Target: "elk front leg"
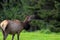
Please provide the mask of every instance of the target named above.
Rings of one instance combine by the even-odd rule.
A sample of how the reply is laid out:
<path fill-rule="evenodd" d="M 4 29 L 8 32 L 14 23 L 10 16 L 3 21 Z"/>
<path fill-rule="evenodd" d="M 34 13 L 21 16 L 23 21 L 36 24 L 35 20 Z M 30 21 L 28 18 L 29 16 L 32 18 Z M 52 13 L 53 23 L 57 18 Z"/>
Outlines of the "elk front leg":
<path fill-rule="evenodd" d="M 12 40 L 14 40 L 14 38 L 15 34 L 12 35 Z"/>
<path fill-rule="evenodd" d="M 19 40 L 19 36 L 20 34 L 18 32 L 17 36 L 17 40 Z"/>

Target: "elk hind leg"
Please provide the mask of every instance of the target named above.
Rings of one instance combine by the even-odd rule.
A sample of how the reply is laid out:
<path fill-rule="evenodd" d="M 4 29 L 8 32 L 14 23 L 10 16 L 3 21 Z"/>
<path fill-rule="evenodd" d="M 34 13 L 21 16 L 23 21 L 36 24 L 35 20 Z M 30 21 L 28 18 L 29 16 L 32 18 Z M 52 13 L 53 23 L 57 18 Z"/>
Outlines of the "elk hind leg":
<path fill-rule="evenodd" d="M 4 32 L 3 33 L 3 40 L 7 40 L 6 39 L 8 35 L 8 33 Z"/>

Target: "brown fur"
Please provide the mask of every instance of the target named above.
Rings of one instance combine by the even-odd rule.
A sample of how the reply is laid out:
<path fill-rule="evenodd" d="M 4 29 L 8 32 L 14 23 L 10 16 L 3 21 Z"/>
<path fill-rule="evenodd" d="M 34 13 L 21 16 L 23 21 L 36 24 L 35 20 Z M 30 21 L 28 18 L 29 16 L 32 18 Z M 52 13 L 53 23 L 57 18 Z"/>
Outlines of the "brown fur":
<path fill-rule="evenodd" d="M 27 23 L 31 21 L 32 16 L 27 16 L 23 22 L 20 21 L 19 20 L 5 20 L 1 22 L 1 24 L 0 24 L 1 26 L 0 27 L 3 29 L 2 31 L 3 32 L 3 40 L 6 40 L 6 38 L 8 36 L 8 34 L 12 34 L 12 40 L 14 39 L 15 34 L 17 34 L 17 38 L 18 38 L 18 40 L 19 40 L 19 35 L 21 31 L 24 29 L 25 25 L 27 25 Z M 2 26 L 3 25 L 3 26 Z"/>
<path fill-rule="evenodd" d="M 7 34 L 12 34 L 12 40 L 13 40 L 15 34 L 17 34 L 17 36 L 18 40 L 19 40 L 19 35 L 23 28 L 22 23 L 18 20 L 6 20 L 2 21 L 0 25 L 2 25 L 0 27 L 2 28 L 3 36 L 3 40 L 6 40 L 6 37 L 9 35 Z"/>

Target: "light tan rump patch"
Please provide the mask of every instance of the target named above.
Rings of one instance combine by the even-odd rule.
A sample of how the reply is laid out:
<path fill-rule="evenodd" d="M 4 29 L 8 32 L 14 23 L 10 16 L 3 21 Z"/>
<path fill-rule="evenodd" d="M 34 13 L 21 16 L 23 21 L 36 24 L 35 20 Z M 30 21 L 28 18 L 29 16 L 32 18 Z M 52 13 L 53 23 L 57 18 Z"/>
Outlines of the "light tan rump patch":
<path fill-rule="evenodd" d="M 0 27 L 4 30 L 5 30 L 8 24 L 8 20 L 5 20 L 1 22 Z"/>

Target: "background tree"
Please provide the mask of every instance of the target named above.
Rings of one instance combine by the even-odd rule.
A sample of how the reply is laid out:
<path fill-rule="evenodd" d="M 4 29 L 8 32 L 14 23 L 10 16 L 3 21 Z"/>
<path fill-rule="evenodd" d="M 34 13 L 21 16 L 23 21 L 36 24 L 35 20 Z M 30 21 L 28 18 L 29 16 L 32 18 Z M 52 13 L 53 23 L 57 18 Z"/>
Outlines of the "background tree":
<path fill-rule="evenodd" d="M 40 27 L 40 29 L 46 29 L 44 30 L 49 29 L 51 32 L 53 30 L 57 32 L 60 28 L 60 1 L 58 0 L 0 0 L 0 19 L 1 21 L 5 19 L 11 19 L 9 20 L 17 19 L 22 20 L 20 21 L 24 20 L 25 16 L 29 15 L 33 15 L 33 14 L 37 17 L 33 20 L 32 20 L 30 24 L 32 25 L 30 26 L 35 26 L 33 25 Z"/>

